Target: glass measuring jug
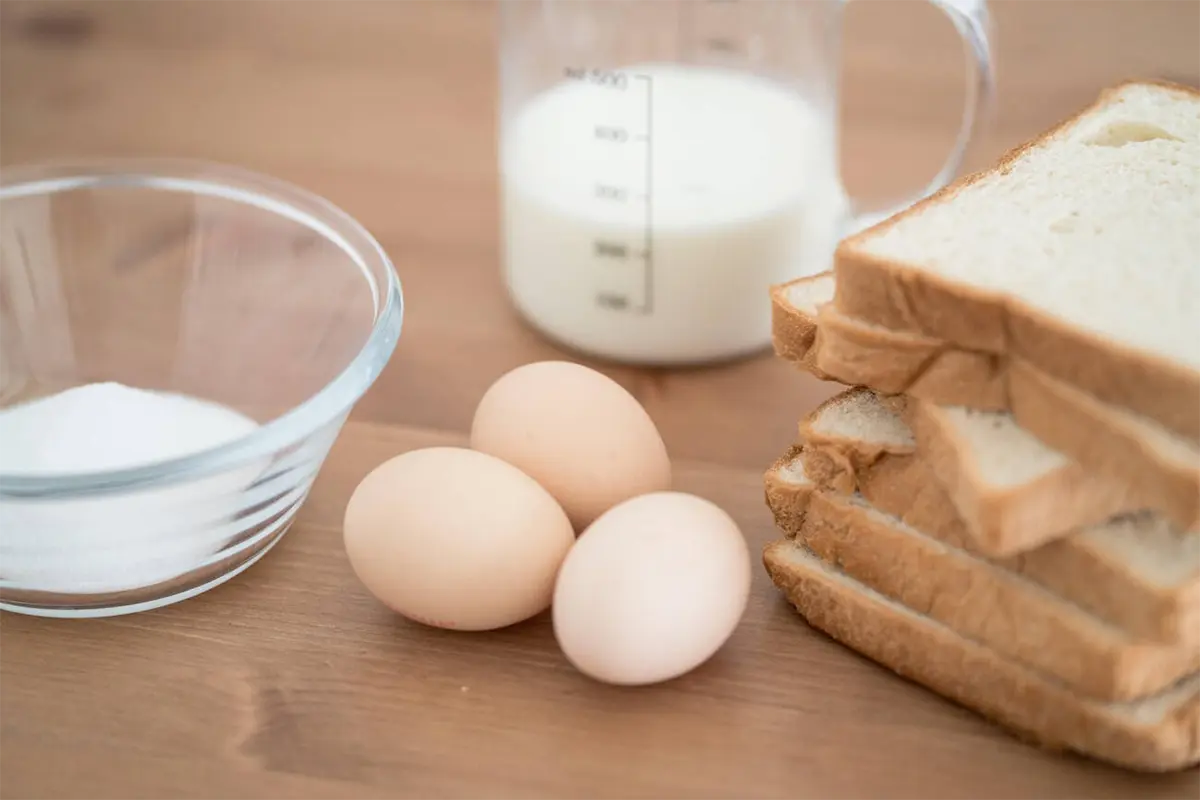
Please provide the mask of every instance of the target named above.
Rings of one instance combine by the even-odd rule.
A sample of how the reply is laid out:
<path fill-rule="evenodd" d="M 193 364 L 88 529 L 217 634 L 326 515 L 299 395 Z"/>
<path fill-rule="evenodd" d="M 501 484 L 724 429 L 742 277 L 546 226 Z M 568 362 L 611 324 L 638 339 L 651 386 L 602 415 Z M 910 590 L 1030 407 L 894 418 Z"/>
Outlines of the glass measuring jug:
<path fill-rule="evenodd" d="M 612 0 L 559 2 L 504 0 L 500 7 L 500 156 L 505 279 L 513 304 L 536 329 L 573 349 L 624 362 L 662 365 L 708 362 L 757 352 L 770 343 L 769 285 L 827 269 L 838 238 L 882 216 L 858 209 L 847 196 L 838 173 L 837 95 L 842 14 L 847 0 Z M 950 17 L 966 45 L 972 77 L 958 139 L 942 170 L 913 200 L 943 186 L 957 171 L 973 130 L 978 109 L 990 99 L 992 80 L 985 0 L 930 0 Z"/>

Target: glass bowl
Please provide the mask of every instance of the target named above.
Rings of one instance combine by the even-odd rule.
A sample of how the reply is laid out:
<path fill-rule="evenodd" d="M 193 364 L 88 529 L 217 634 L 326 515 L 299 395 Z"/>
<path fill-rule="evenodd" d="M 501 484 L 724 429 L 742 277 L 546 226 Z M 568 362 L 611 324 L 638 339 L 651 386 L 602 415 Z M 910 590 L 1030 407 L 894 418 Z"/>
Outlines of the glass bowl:
<path fill-rule="evenodd" d="M 194 596 L 238 574 L 263 556 L 285 534 L 350 411 L 390 359 L 400 332 L 403 313 L 399 282 L 385 253 L 360 223 L 322 199 L 276 180 L 228 167 L 179 161 L 80 163 L 0 171 L 0 609 L 44 616 L 105 616 L 151 609 Z"/>

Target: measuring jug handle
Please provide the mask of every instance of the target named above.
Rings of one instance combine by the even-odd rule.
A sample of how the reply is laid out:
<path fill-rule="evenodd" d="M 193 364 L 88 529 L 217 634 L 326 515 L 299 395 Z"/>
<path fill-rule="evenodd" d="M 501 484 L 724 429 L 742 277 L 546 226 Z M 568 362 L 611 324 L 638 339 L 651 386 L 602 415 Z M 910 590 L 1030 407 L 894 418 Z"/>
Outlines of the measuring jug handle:
<path fill-rule="evenodd" d="M 988 31 L 989 19 L 986 0 L 929 0 L 949 17 L 962 39 L 967 56 L 967 65 L 974 75 L 967 82 L 967 89 L 961 125 L 953 149 L 942 167 L 929 184 L 908 199 L 882 210 L 866 210 L 852 207 L 844 234 L 848 235 L 869 227 L 943 187 L 956 175 L 975 131 L 977 120 L 991 110 L 994 94 L 994 71 Z"/>

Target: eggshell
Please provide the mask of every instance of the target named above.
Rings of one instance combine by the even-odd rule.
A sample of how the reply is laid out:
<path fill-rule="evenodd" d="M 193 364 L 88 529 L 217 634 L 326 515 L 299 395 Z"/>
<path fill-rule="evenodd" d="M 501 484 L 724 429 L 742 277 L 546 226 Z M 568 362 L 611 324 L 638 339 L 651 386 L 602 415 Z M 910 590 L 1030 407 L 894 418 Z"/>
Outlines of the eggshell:
<path fill-rule="evenodd" d="M 489 388 L 476 408 L 471 431 L 471 447 L 509 462 L 539 482 L 560 502 L 578 532 L 615 504 L 640 494 L 670 489 L 671 467 L 665 446 L 651 418 L 633 396 L 613 380 L 596 371 L 572 362 L 549 361 L 527 364 L 504 375 Z"/>
<path fill-rule="evenodd" d="M 544 610 L 550 604 L 556 572 L 575 538 L 565 513 L 546 490 L 514 467 L 489 455 L 458 448 L 439 447 L 407 452 L 382 464 L 363 479 L 349 500 L 344 519 L 344 544 L 351 566 L 368 591 L 391 609 L 413 620 L 437 627 L 465 630 L 495 629 L 524 620 Z"/>
<path fill-rule="evenodd" d="M 736 628 L 747 606 L 752 572 L 748 547 L 735 522 L 717 506 L 701 498 L 677 492 L 659 492 L 628 500 L 600 516 L 579 538 L 560 569 L 553 599 L 552 617 L 556 638 L 567 659 L 583 673 L 607 683 L 629 685 L 649 684 L 674 678 L 699 666 L 719 650 Z"/>

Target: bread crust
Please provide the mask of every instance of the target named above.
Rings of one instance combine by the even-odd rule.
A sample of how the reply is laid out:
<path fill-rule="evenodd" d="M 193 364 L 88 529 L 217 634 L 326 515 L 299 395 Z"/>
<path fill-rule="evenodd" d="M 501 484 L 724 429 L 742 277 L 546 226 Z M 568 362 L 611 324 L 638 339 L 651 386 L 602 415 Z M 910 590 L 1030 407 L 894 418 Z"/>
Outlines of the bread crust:
<path fill-rule="evenodd" d="M 965 405 L 969 402 L 985 410 L 998 410 L 1007 407 L 1003 362 L 1000 357 L 951 348 L 944 343 L 922 335 L 897 332 L 893 336 L 881 337 L 878 328 L 865 325 L 838 312 L 831 303 L 819 308 L 807 353 L 800 364 L 823 380 L 834 379 L 854 385 L 869 385 L 875 390 L 890 394 L 910 393 L 918 396 L 935 394 L 951 405 Z"/>
<path fill-rule="evenodd" d="M 948 347 L 943 343 L 917 333 L 892 330 L 860 322 L 839 312 L 832 304 L 832 292 L 813 317 L 789 303 L 787 289 L 797 284 L 827 280 L 832 273 L 826 272 L 771 287 L 773 348 L 776 355 L 799 366 L 821 380 L 868 386 L 879 392 L 941 398 L 938 402 L 950 405 L 966 405 L 987 410 L 1007 410 L 1007 395 L 1004 380 L 1004 362 L 1000 357 Z"/>
<path fill-rule="evenodd" d="M 875 590 L 957 631 L 1033 668 L 1052 675 L 1080 693 L 1108 701 L 1132 699 L 1159 691 L 1200 668 L 1200 649 L 1188 644 L 1155 642 L 1135 638 L 999 564 L 972 555 L 962 541 L 919 534 L 860 499 L 808 485 L 799 527 L 778 527 L 825 560 Z"/>
<path fill-rule="evenodd" d="M 1117 709 L 1077 697 L 1069 689 L 932 620 L 909 613 L 896 604 L 835 577 L 812 560 L 791 557 L 795 543 L 773 542 L 764 549 L 763 562 L 772 580 L 808 624 L 902 676 L 972 710 L 1050 751 L 1068 750 L 1137 771 L 1162 772 L 1184 769 L 1200 761 L 1200 699 L 1195 679 L 1171 690 L 1170 699 L 1159 699 L 1166 707 L 1160 719 L 1139 721 L 1132 709 Z"/>
<path fill-rule="evenodd" d="M 784 474 L 788 467 L 797 462 L 803 448 L 802 444 L 796 444 L 786 453 L 775 461 L 764 475 L 764 489 L 766 505 L 774 515 L 777 526 L 790 530 L 798 530 L 807 511 L 807 506 L 811 491 L 796 481 L 787 479 Z"/>
<path fill-rule="evenodd" d="M 798 455 L 809 444 L 820 443 L 826 456 L 836 462 L 836 470 L 826 470 L 827 482 L 845 492 L 854 492 L 854 475 L 888 453 L 913 453 L 917 447 L 916 441 L 904 444 L 872 442 L 821 431 L 817 423 L 824 413 L 836 410 L 838 406 L 853 401 L 856 396 L 872 394 L 871 390 L 861 387 L 853 387 L 822 402 L 798 423 L 799 443 L 782 459 L 776 461 L 771 470 L 776 472 L 780 467 L 796 461 L 788 456 Z"/>
<path fill-rule="evenodd" d="M 979 472 L 968 443 L 962 440 L 946 408 L 897 396 L 885 401 L 907 424 L 916 446 L 907 448 L 822 433 L 816 423 L 824 413 L 869 390 L 859 387 L 835 396 L 821 404 L 798 424 L 800 441 L 819 448 L 830 465 L 813 478 L 846 493 L 854 490 L 856 473 L 863 472 L 882 457 L 916 450 L 945 491 L 949 503 L 971 534 L 975 549 L 991 557 L 1004 557 L 1024 552 L 1088 525 L 1101 522 L 1118 513 L 1141 510 L 1137 496 L 1117 482 L 1092 476 L 1073 461 L 1014 487 L 995 487 L 988 483 Z M 818 469 L 817 464 L 805 464 L 811 469 Z"/>
<path fill-rule="evenodd" d="M 902 416 L 912 429 L 933 474 L 954 500 L 954 505 L 974 532 L 980 550 L 990 556 L 1003 557 L 1027 551 L 1086 526 L 1102 522 L 1117 514 L 1142 510 L 1144 495 L 1115 480 L 1090 473 L 1077 462 L 1067 460 L 1059 467 L 1010 489 L 991 486 L 979 472 L 978 460 L 970 456 L 970 444 L 964 440 L 945 406 L 905 399 L 899 405 Z"/>
<path fill-rule="evenodd" d="M 1098 481 L 1111 488 L 1126 508 L 1148 508 L 1161 512 L 1182 529 L 1200 526 L 1200 448 L 1139 416 L 1104 403 L 1080 389 L 1053 378 L 1022 359 L 966 351 L 950 347 L 923 334 L 891 330 L 847 317 L 830 303 L 821 306 L 814 322 L 817 328 L 799 365 L 814 364 L 813 374 L 822 379 L 869 387 L 885 393 L 904 393 L 925 403 L 962 406 L 982 410 L 1009 411 L 1020 426 L 1087 469 L 1088 481 Z M 786 292 L 779 292 L 775 319 L 806 316 L 786 303 Z M 780 326 L 772 334 L 777 338 L 787 334 Z M 1082 516 L 1068 527 L 1088 524 Z"/>
<path fill-rule="evenodd" d="M 814 358 L 817 351 L 814 347 L 815 338 L 817 333 L 817 321 L 798 311 L 788 300 L 787 289 L 792 284 L 780 284 L 771 287 L 770 291 L 772 304 L 772 342 L 775 355 L 787 361 L 796 363 L 821 380 L 833 379 L 819 370 L 815 363 Z M 818 276 L 813 276 L 806 280 L 816 280 L 827 277 L 826 273 Z"/>
<path fill-rule="evenodd" d="M 1131 81 L 1104 91 L 1095 102 L 1040 136 L 1009 151 L 994 166 L 963 177 L 899 213 L 840 242 L 833 259 L 837 285 L 833 304 L 845 315 L 897 331 L 916 332 L 966 349 L 1004 356 L 1018 356 L 1053 377 L 1109 403 L 1147 417 L 1194 442 L 1200 442 L 1200 371 L 1081 329 L 1013 297 L 935 275 L 914 264 L 873 256 L 861 247 L 866 240 L 933 205 L 949 202 L 963 189 L 993 175 L 1006 173 L 1026 152 L 1041 146 L 1105 104 L 1124 86 L 1145 82 Z M 1200 97 L 1198 90 L 1163 82 L 1156 84 L 1192 98 Z"/>
<path fill-rule="evenodd" d="M 1118 413 L 1085 392 L 1048 376 L 1028 363 L 1013 358 L 1008 368 L 1008 386 L 1010 410 L 1018 424 L 1051 447 L 1120 481 L 1128 494 L 1139 506 L 1160 511 L 1181 528 L 1196 529 L 1200 526 L 1200 449 L 1164 430 L 1155 430 L 1156 426 L 1123 413 Z"/>
<path fill-rule="evenodd" d="M 1117 556 L 1083 535 L 1066 536 L 1016 556 L 995 558 L 984 552 L 940 481 L 934 476 L 928 453 L 882 453 L 876 460 L 860 464 L 852 474 L 846 472 L 845 445 L 831 453 L 824 442 L 810 442 L 776 462 L 778 469 L 797 459 L 802 463 L 806 477 L 820 488 L 843 494 L 858 492 L 875 507 L 938 540 L 993 561 L 997 565 L 1027 577 L 1104 620 L 1142 639 L 1200 649 L 1200 564 L 1194 571 L 1191 578 L 1173 590 L 1141 579 Z M 780 530 L 799 531 L 809 504 L 804 489 L 786 481 L 777 470 L 767 478 L 780 488 L 767 498 Z"/>

